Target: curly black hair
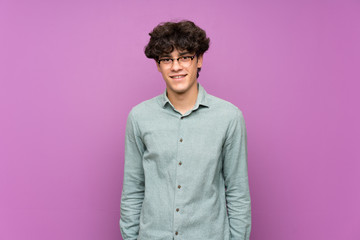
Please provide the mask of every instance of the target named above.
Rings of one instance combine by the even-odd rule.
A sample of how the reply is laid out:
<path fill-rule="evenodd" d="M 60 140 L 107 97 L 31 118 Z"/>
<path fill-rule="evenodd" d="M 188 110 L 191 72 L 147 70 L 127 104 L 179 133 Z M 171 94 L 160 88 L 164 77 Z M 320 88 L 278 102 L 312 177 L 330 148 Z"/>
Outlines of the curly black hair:
<path fill-rule="evenodd" d="M 167 22 L 161 23 L 155 27 L 151 33 L 149 33 L 150 37 L 151 37 L 149 42 L 145 48 L 145 54 L 147 58 L 158 60 L 161 55 L 171 53 L 175 48 L 181 50 L 186 50 L 190 52 L 194 52 L 198 56 L 203 55 L 207 51 L 209 47 L 210 39 L 206 36 L 206 32 L 191 21 L 185 20 L 178 22 Z M 198 68 L 198 72 L 197 76 L 198 78 L 201 68 Z"/>

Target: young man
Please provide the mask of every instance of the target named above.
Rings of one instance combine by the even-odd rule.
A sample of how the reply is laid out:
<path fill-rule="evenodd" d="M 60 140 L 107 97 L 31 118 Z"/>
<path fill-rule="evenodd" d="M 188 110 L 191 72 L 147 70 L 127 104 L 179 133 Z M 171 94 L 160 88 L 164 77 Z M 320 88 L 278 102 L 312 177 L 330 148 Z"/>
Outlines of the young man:
<path fill-rule="evenodd" d="M 251 226 L 251 211 L 247 169 L 247 143 L 245 123 L 242 112 L 234 105 L 207 93 L 197 80 L 203 61 L 203 54 L 209 49 L 209 40 L 203 30 L 190 21 L 168 22 L 156 26 L 150 34 L 151 38 L 144 51 L 148 58 L 154 59 L 158 69 L 166 83 L 166 89 L 163 93 L 132 108 L 127 119 L 125 147 L 125 162 L 121 209 L 120 229 L 124 240 L 167 240 L 171 239 L 194 240 L 249 240 Z"/>

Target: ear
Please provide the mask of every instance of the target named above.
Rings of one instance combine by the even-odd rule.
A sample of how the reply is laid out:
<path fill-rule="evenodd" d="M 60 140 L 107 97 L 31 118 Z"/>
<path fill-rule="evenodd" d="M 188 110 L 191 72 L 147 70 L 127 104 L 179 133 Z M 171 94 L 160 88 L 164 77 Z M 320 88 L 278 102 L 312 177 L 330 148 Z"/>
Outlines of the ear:
<path fill-rule="evenodd" d="M 159 72 L 161 72 L 160 66 L 159 63 L 155 60 L 156 65 Z"/>
<path fill-rule="evenodd" d="M 203 53 L 201 56 L 200 54 L 197 58 L 197 68 L 201 68 L 202 67 L 203 57 Z"/>

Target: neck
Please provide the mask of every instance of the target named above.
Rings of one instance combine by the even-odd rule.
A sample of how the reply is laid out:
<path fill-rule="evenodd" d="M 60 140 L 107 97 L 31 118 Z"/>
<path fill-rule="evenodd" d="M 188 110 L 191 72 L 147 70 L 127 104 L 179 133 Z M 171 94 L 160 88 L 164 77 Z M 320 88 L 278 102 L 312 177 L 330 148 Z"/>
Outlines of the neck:
<path fill-rule="evenodd" d="M 197 99 L 198 94 L 198 90 L 197 83 L 196 81 L 191 88 L 186 91 L 182 93 L 173 92 L 167 88 L 167 96 L 174 107 L 177 110 L 183 114 L 192 108 L 195 104 Z"/>

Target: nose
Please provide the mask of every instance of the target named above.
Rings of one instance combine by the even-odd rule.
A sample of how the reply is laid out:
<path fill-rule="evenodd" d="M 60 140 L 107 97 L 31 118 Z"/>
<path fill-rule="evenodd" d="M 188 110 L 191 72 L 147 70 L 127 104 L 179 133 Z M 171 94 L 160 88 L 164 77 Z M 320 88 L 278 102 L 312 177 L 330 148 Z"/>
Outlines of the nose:
<path fill-rule="evenodd" d="M 182 70 L 182 66 L 178 63 L 180 62 L 178 61 L 175 59 L 174 58 L 171 68 L 171 70 L 176 71 L 180 70 L 181 68 Z"/>

